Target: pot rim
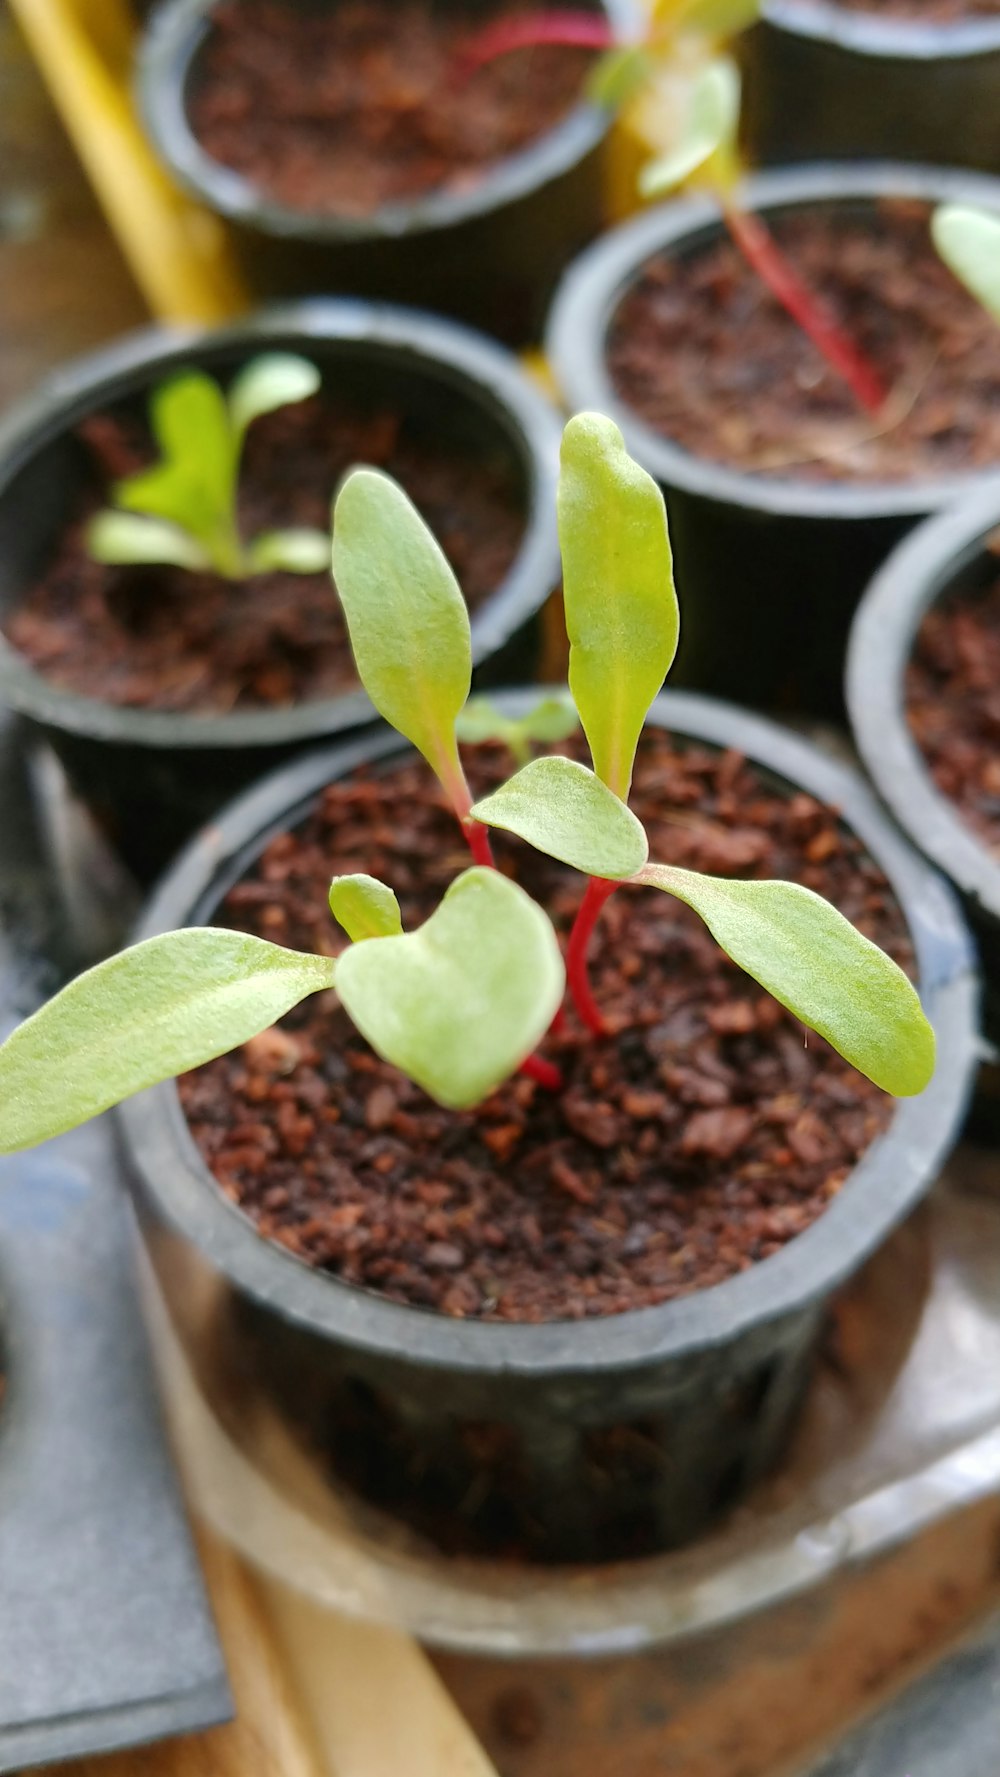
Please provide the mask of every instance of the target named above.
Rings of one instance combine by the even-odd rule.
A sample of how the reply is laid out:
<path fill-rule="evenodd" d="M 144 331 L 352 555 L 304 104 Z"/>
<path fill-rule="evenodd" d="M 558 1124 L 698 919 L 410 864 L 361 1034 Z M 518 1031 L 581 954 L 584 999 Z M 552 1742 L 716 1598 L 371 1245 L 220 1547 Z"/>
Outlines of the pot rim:
<path fill-rule="evenodd" d="M 662 1305 L 586 1321 L 551 1321 L 540 1325 L 468 1322 L 397 1304 L 323 1274 L 261 1237 L 247 1217 L 223 1197 L 196 1148 L 172 1080 L 124 1103 L 117 1112 L 133 1177 L 167 1223 L 204 1251 L 238 1288 L 290 1322 L 357 1349 L 461 1372 L 505 1373 L 520 1377 L 615 1370 L 655 1363 L 739 1338 L 758 1324 L 800 1311 L 852 1273 L 919 1198 L 953 1139 L 968 1093 L 976 1058 L 974 958 L 961 913 L 950 888 L 894 831 L 859 775 L 764 719 L 702 697 L 670 692 L 657 698 L 648 720 L 686 737 L 740 750 L 778 777 L 837 806 L 889 878 L 914 942 L 925 1007 L 938 1035 L 939 1068 L 921 1097 L 900 1101 L 888 1129 L 873 1143 L 827 1211 L 780 1252 L 722 1283 Z M 324 784 L 363 763 L 411 751 L 385 728 L 286 766 L 239 799 L 189 846 L 156 890 L 134 935 L 139 940 L 206 916 L 271 835 L 302 818 Z M 523 710 L 539 693 L 536 688 L 506 695 L 506 708 Z"/>
<path fill-rule="evenodd" d="M 333 243 L 356 243 L 400 239 L 455 227 L 512 204 L 569 171 L 601 142 L 612 126 L 609 111 L 582 98 L 565 118 L 514 154 L 501 158 L 472 190 L 464 192 L 430 191 L 412 202 L 386 205 L 367 218 L 318 216 L 291 208 L 260 192 L 248 179 L 212 159 L 197 139 L 188 120 L 184 91 L 189 67 L 210 30 L 209 16 L 219 0 L 168 0 L 154 14 L 140 45 L 136 71 L 138 103 L 154 147 L 179 182 L 216 213 L 278 239 Z M 618 38 L 626 39 L 639 25 L 635 0 L 593 0 L 593 9 L 606 14 Z"/>
<path fill-rule="evenodd" d="M 295 336 L 298 347 L 343 345 L 423 372 L 471 398 L 520 460 L 527 484 L 524 529 L 518 552 L 504 581 L 470 615 L 473 665 L 480 666 L 505 645 L 559 583 L 561 569 L 554 511 L 561 423 L 556 409 L 508 350 L 464 324 L 403 306 L 348 298 L 313 298 L 271 306 L 218 329 L 147 327 L 60 367 L 0 421 L 0 500 L 33 457 L 97 408 L 149 387 L 172 370 L 191 362 L 208 363 L 244 348 L 248 356 L 274 340 Z M 0 631 L 0 698 L 19 712 L 49 727 L 104 741 L 163 749 L 235 749 L 317 741 L 376 720 L 372 704 L 361 688 L 283 708 L 250 710 L 216 716 L 118 706 L 57 686 L 35 670 Z"/>
<path fill-rule="evenodd" d="M 1000 919 L 1000 863 L 937 785 L 904 716 L 905 674 L 918 628 L 928 610 L 981 551 L 985 538 L 1000 525 L 1000 475 L 995 474 L 991 485 L 950 510 L 922 523 L 899 544 L 870 582 L 853 621 L 847 652 L 845 694 L 852 728 L 864 765 L 895 818 L 913 841 L 960 889 Z"/>
<path fill-rule="evenodd" d="M 617 393 L 608 372 L 604 345 L 613 314 L 644 263 L 662 248 L 705 243 L 724 229 L 717 204 L 710 197 L 679 198 L 644 212 L 605 234 L 570 265 L 558 286 L 547 320 L 545 350 L 570 411 L 592 409 L 608 414 L 620 426 L 630 450 L 664 486 L 752 512 L 784 517 L 854 521 L 923 515 L 953 501 L 962 491 L 983 485 L 994 472 L 990 470 L 930 478 L 916 482 L 826 483 L 750 474 L 691 454 L 648 425 Z M 767 215 L 801 206 L 900 197 L 930 202 L 959 201 L 973 203 L 1000 214 L 1000 178 L 959 169 L 877 161 L 870 163 L 821 162 L 755 174 L 742 183 L 738 197 L 750 209 Z"/>
<path fill-rule="evenodd" d="M 836 4 L 834 0 L 764 0 L 760 14 L 766 23 L 788 33 L 832 45 L 838 49 L 874 58 L 922 61 L 953 60 L 1000 52 L 1000 18 L 972 17 L 946 23 L 928 23 L 909 18 L 886 18 L 874 13 L 855 12 Z"/>

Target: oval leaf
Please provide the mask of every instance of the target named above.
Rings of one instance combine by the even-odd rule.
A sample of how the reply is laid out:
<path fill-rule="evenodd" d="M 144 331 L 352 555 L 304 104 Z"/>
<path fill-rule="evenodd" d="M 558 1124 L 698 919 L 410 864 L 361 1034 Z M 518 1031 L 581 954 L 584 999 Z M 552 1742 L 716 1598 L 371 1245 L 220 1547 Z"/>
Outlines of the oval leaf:
<path fill-rule="evenodd" d="M 288 951 L 246 934 L 214 928 L 192 928 L 155 937 L 101 963 L 76 979 L 14 1031 L 0 1048 L 0 1153 L 27 1148 L 78 1125 L 142 1089 L 208 1061 L 259 1034 L 307 995 L 333 984 L 335 965 L 331 959 Z"/>
<path fill-rule="evenodd" d="M 540 851 L 589 875 L 615 880 L 627 879 L 641 869 L 648 855 L 647 837 L 637 817 L 587 767 L 563 757 L 546 757 L 531 761 L 496 791 L 473 806 L 472 814 L 481 822 L 516 834 Z"/>
<path fill-rule="evenodd" d="M 330 541 L 326 532 L 302 527 L 260 534 L 249 547 L 247 554 L 250 567 L 255 572 L 278 570 L 302 574 L 313 574 L 328 571 L 330 564 Z"/>
<path fill-rule="evenodd" d="M 847 1060 L 887 1092 L 906 1097 L 923 1091 L 934 1071 L 935 1039 L 914 987 L 899 967 L 826 901 L 800 884 L 778 881 L 741 881 L 706 876 L 669 866 L 649 864 L 635 878 L 676 896 L 699 913 L 723 950 L 792 1013 L 825 1038 Z"/>
<path fill-rule="evenodd" d="M 456 719 L 468 696 L 471 680 L 471 645 L 468 612 L 453 572 L 434 537 L 401 488 L 385 474 L 361 468 L 347 476 L 334 507 L 333 574 L 346 618 L 358 674 L 377 711 L 419 750 L 448 789 L 461 775 L 454 734 Z"/>
<path fill-rule="evenodd" d="M 946 205 L 937 209 L 932 218 L 932 236 L 938 253 L 955 275 L 984 308 L 1000 322 L 1000 217 L 975 208 L 958 205 Z"/>
<path fill-rule="evenodd" d="M 640 172 L 639 187 L 642 197 L 653 197 L 682 184 L 716 153 L 731 151 L 735 141 L 740 109 L 740 82 L 738 70 L 728 58 L 718 58 L 709 63 L 700 73 L 692 89 L 687 115 L 679 139 L 671 152 L 647 163 Z"/>
<path fill-rule="evenodd" d="M 237 437 L 241 438 L 250 424 L 263 414 L 306 399 L 317 391 L 321 384 L 321 376 L 315 364 L 297 355 L 288 353 L 268 353 L 256 357 L 239 372 L 229 387 L 227 401 L 231 425 Z"/>
<path fill-rule="evenodd" d="M 110 565 L 137 564 L 169 564 L 192 570 L 206 569 L 211 566 L 210 558 L 194 537 L 170 524 L 141 514 L 108 510 L 99 512 L 88 525 L 86 538 L 88 552 L 95 561 Z"/>
<path fill-rule="evenodd" d="M 518 886 L 491 869 L 472 868 L 455 880 L 436 911 L 417 932 L 354 946 L 338 960 L 337 989 L 346 1010 L 373 1048 L 447 1108 L 467 1108 L 487 1096 L 529 1055 L 548 1028 L 561 1001 L 564 987 L 564 966 L 555 933 L 545 913 Z"/>
<path fill-rule="evenodd" d="M 679 619 L 663 495 L 652 479 L 627 454 L 620 430 L 604 416 L 584 413 L 570 420 L 563 435 L 558 503 L 567 631 L 570 639 L 569 684 L 591 751 L 597 776 L 623 801 L 627 800 L 636 747 L 649 706 L 661 688 L 676 651 Z"/>
<path fill-rule="evenodd" d="M 333 917 L 353 942 L 398 935 L 403 931 L 399 904 L 393 891 L 378 879 L 362 872 L 333 878 L 329 892 L 329 905 Z"/>

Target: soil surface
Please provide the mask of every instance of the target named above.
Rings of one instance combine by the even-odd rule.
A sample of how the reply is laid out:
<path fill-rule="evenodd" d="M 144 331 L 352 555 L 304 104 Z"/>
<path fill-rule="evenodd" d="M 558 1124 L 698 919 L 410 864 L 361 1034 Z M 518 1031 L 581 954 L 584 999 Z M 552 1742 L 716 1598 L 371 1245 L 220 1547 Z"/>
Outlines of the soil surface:
<path fill-rule="evenodd" d="M 579 100 L 592 51 L 547 45 L 507 53 L 466 78 L 456 72 L 462 44 L 489 23 L 538 11 L 531 3 L 433 5 L 427 0 L 346 0 L 315 12 L 275 0 L 231 0 L 217 8 L 190 103 L 191 126 L 211 158 L 234 169 L 258 189 L 292 210 L 362 219 L 391 203 L 405 203 L 433 190 L 463 193 L 476 188 L 497 161 L 513 154 L 556 125 Z"/>
<path fill-rule="evenodd" d="M 592 972 L 597 998 L 615 1035 L 599 1041 L 584 1033 L 571 1010 L 543 1050 L 563 1071 L 567 1088 L 557 1096 L 519 1075 L 470 1113 L 447 1113 L 373 1054 L 329 996 L 308 1001 L 275 1030 L 181 1081 L 181 1097 L 196 1141 L 222 1189 L 270 1237 L 312 1264 L 394 1299 L 461 1317 L 522 1321 L 584 1318 L 652 1305 L 723 1280 L 775 1252 L 821 1214 L 892 1111 L 892 1103 L 729 963 L 692 912 L 655 890 L 620 889 L 604 909 Z M 829 810 L 803 793 L 784 798 L 737 755 L 681 744 L 651 730 L 641 745 L 632 804 L 647 823 L 654 858 L 725 875 L 791 877 L 827 894 L 865 932 L 908 961 L 903 922 L 879 871 Z M 364 868 L 394 885 L 408 929 L 428 915 L 469 856 L 423 765 L 410 763 L 330 787 L 304 828 L 274 840 L 222 906 L 221 917 L 282 944 L 333 952 L 340 946 L 326 905 L 330 874 Z M 508 840 L 496 854 L 566 930 L 582 894 L 580 877 Z M 470 775 L 481 790 L 510 772 L 500 748 L 477 748 Z"/>
<path fill-rule="evenodd" d="M 107 500 L 109 484 L 149 461 L 153 453 L 144 427 L 106 414 L 92 419 L 82 429 L 95 469 L 45 571 L 2 626 L 9 640 L 54 684 L 115 705 L 207 713 L 289 704 L 333 696 L 358 684 L 342 614 L 329 574 L 267 573 L 239 583 L 171 567 L 106 567 L 86 553 L 85 530 L 90 517 Z M 434 531 L 454 568 L 472 609 L 500 584 L 516 557 L 524 530 L 524 505 L 515 467 L 506 451 L 486 441 L 481 451 L 432 435 L 389 408 L 366 412 L 324 393 L 255 421 L 248 436 L 240 489 L 241 530 L 246 539 L 271 529 L 300 525 L 329 529 L 331 497 L 344 471 L 360 461 L 383 468 L 400 481 Z"/>
<path fill-rule="evenodd" d="M 906 710 L 908 723 L 939 789 L 952 801 L 969 825 L 990 848 L 1000 852 L 1000 572 L 983 588 L 941 601 L 923 619 L 906 677 Z"/>
<path fill-rule="evenodd" d="M 802 480 L 904 482 L 989 468 L 1000 459 L 1000 327 L 964 290 L 935 253 L 928 232 L 929 206 L 902 201 L 881 203 L 866 217 L 851 205 L 774 217 L 772 230 L 798 271 L 818 292 L 880 372 L 890 393 L 881 419 L 863 414 L 850 391 L 769 293 L 726 234 L 684 258 L 661 254 L 647 264 L 615 313 L 608 340 L 608 363 L 617 392 L 647 423 L 694 455 L 736 468 Z"/>

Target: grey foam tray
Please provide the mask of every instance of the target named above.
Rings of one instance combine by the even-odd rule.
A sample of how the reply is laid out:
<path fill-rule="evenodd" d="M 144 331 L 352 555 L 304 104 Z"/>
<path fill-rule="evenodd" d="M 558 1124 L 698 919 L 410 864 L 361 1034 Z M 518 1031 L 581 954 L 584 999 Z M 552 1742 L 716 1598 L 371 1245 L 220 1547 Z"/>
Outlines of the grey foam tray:
<path fill-rule="evenodd" d="M 108 1130 L 99 1123 L 33 1153 L 0 1159 L 0 1346 L 7 1383 L 0 1413 L 0 1771 L 121 1747 L 218 1723 L 233 1713 L 224 1666 L 157 1406 L 154 1380 L 133 1277 L 131 1221 Z M 36 834 L 18 735 L 9 723 L 0 723 L 0 1023 L 4 1031 L 31 1010 L 72 963 L 66 921 Z"/>
<path fill-rule="evenodd" d="M 833 1754 L 811 1768 L 808 1777 L 996 1777 L 1000 1767 L 1000 1614 L 967 1639 L 864 1727 L 851 1734 Z"/>

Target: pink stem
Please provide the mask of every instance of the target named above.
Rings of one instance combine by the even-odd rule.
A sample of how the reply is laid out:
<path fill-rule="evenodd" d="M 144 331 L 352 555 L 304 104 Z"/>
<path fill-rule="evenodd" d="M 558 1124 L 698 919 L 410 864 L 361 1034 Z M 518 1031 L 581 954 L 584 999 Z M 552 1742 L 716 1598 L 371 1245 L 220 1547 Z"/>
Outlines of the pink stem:
<path fill-rule="evenodd" d="M 567 977 L 570 993 L 583 1022 L 597 1036 L 607 1035 L 607 1026 L 592 994 L 587 969 L 587 952 L 591 936 L 603 907 L 618 886 L 616 882 L 598 878 L 590 878 L 570 934 L 567 950 Z"/>
<path fill-rule="evenodd" d="M 472 36 L 458 53 L 456 75 L 465 80 L 485 65 L 506 54 L 520 49 L 552 45 L 583 48 L 604 51 L 615 46 L 615 37 L 607 20 L 598 14 L 582 10 L 552 9 L 497 21 Z"/>
<path fill-rule="evenodd" d="M 461 821 L 462 829 L 476 864 L 488 868 L 495 868 L 495 862 L 492 851 L 488 830 L 485 824 L 469 816 L 464 816 Z"/>
<path fill-rule="evenodd" d="M 564 1081 L 563 1075 L 557 1067 L 536 1054 L 532 1054 L 522 1063 L 518 1072 L 534 1080 L 545 1089 L 552 1092 L 558 1092 L 563 1089 Z"/>
<path fill-rule="evenodd" d="M 861 406 L 875 416 L 882 410 L 887 392 L 879 373 L 842 329 L 824 302 L 800 277 L 781 251 L 766 224 L 757 216 L 726 204 L 723 212 L 730 234 L 743 255 L 778 301 L 815 345 L 831 368 L 848 384 Z"/>

